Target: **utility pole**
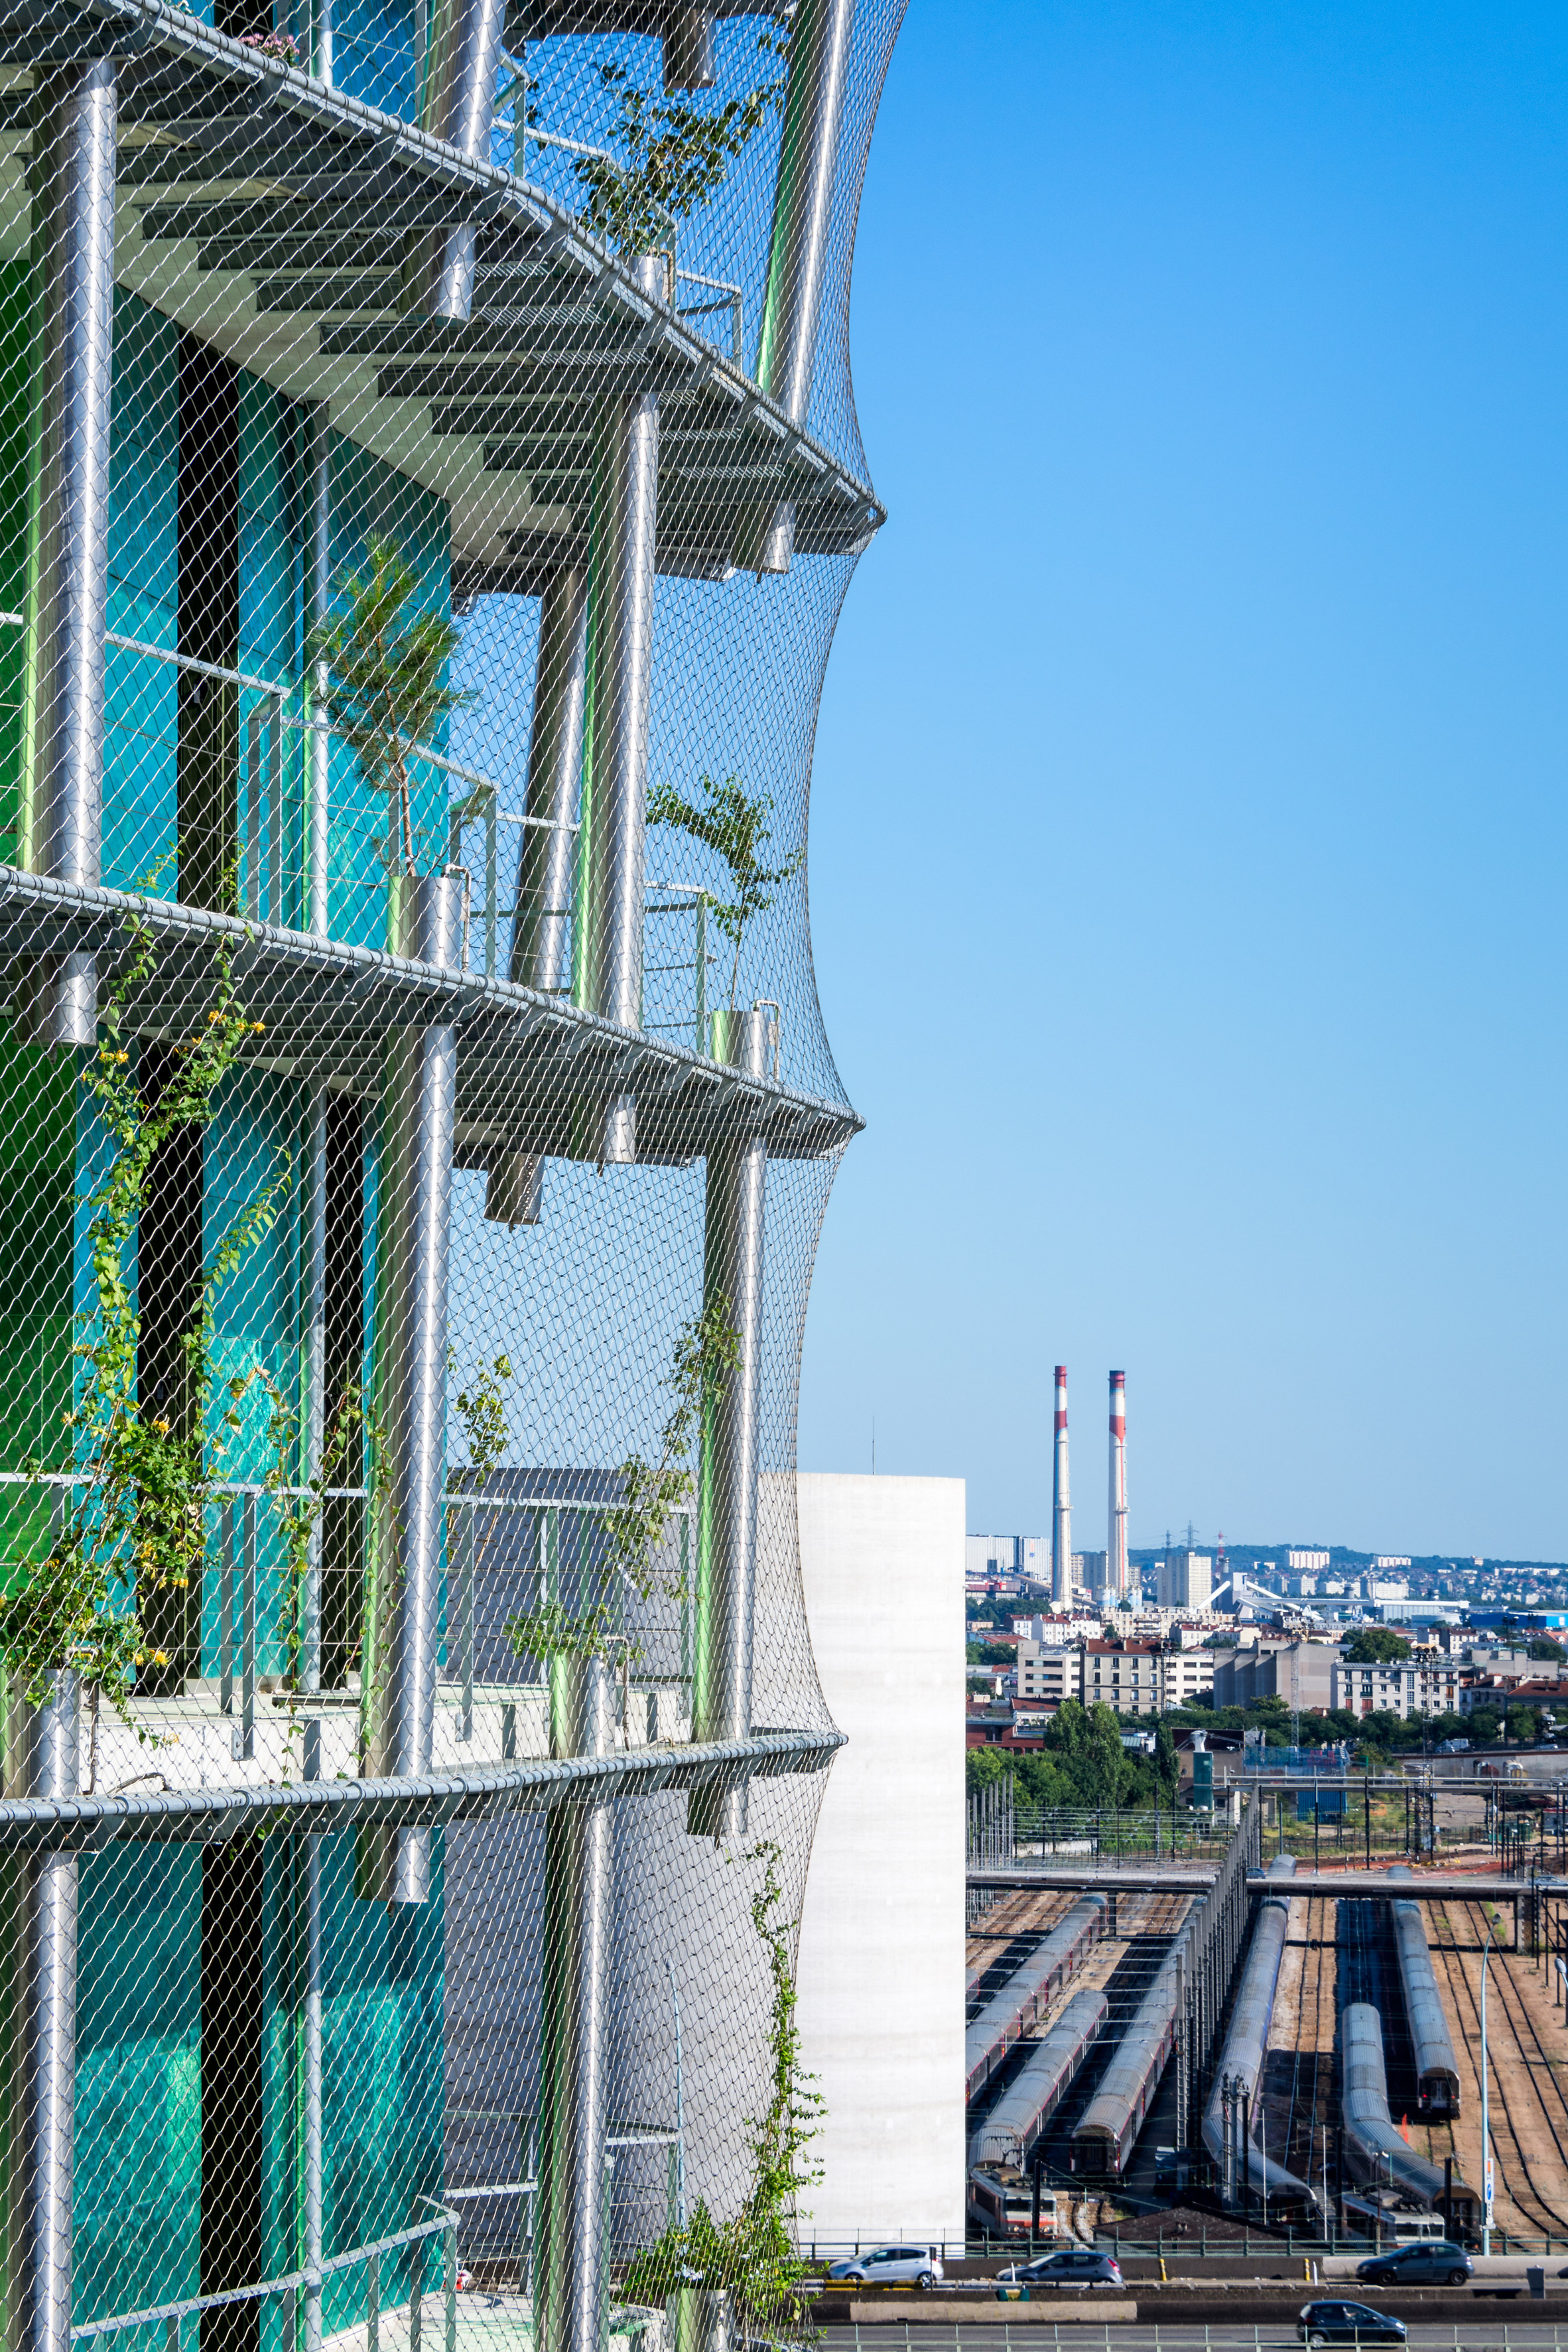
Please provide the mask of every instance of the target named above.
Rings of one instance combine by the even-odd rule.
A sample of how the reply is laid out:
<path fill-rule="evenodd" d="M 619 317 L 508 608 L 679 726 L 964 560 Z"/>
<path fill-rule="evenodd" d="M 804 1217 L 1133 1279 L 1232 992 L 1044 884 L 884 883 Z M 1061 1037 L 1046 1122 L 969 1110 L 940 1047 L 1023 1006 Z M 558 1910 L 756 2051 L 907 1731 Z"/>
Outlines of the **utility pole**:
<path fill-rule="evenodd" d="M 1483 2182 L 1483 2210 L 1482 2255 L 1490 2254 L 1493 2214 L 1493 2161 L 1489 2133 L 1489 2064 L 1486 2020 L 1488 1971 L 1491 1932 L 1489 1925 L 1481 1961 L 1479 2014 L 1481 2072 L 1481 2143 Z"/>

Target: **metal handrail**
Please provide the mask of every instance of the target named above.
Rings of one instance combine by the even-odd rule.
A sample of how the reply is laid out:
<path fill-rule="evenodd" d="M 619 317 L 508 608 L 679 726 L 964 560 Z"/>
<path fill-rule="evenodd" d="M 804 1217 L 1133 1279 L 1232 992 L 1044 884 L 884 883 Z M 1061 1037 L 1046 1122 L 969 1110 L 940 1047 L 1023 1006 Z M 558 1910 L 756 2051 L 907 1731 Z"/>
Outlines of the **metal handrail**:
<path fill-rule="evenodd" d="M 451 2240 L 454 2250 L 458 2214 L 440 2207 L 437 2219 L 322 2260 L 317 2270 L 298 2270 L 245 2286 L 174 2301 L 72 2326 L 69 2338 L 73 2342 L 139 2326 L 173 2323 L 171 2344 L 177 2345 L 179 2322 L 205 2310 L 316 2287 L 324 2277 L 363 2263 L 377 2264 L 382 2254 L 438 2235 Z M 449 2248 L 447 2295 L 456 2294 L 455 2260 Z"/>

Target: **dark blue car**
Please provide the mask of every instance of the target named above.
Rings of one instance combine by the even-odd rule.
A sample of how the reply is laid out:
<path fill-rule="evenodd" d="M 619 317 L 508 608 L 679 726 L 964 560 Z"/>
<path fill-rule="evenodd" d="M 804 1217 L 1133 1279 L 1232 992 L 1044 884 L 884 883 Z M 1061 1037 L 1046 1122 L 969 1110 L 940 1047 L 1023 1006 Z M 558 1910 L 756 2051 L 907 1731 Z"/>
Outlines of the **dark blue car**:
<path fill-rule="evenodd" d="M 1403 2322 L 1389 2314 L 1362 2303 L 1327 2298 L 1304 2305 L 1299 2316 L 1298 2336 L 1307 2346 L 1361 2345 L 1404 2346 L 1408 2333 Z"/>

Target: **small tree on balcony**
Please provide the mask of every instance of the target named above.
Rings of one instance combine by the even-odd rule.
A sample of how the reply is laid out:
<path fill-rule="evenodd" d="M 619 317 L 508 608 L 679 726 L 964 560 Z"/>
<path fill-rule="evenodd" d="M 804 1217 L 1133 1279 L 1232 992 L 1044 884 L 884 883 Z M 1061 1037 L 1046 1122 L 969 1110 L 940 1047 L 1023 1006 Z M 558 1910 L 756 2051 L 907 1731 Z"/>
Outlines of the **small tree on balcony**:
<path fill-rule="evenodd" d="M 326 717 L 356 756 L 368 787 L 387 793 L 391 824 L 386 857 L 389 866 L 410 876 L 418 871 L 413 819 L 412 760 L 444 718 L 473 702 L 473 694 L 449 685 L 449 667 L 461 640 L 458 626 L 443 614 L 416 609 L 419 577 L 397 543 L 388 536 L 367 534 L 364 568 L 342 574 L 336 587 L 342 608 L 318 625 L 308 642 L 307 660 L 328 669 Z"/>
<path fill-rule="evenodd" d="M 680 829 L 718 855 L 728 869 L 734 896 L 729 901 L 711 901 L 713 918 L 733 949 L 729 996 L 730 1010 L 735 1010 L 742 942 L 749 924 L 773 905 L 780 887 L 800 872 L 805 855 L 803 844 L 774 869 L 763 864 L 762 853 L 772 837 L 768 818 L 774 806 L 771 794 L 748 794 L 743 779 L 732 773 L 719 781 L 705 773 L 697 780 L 705 798 L 702 805 L 689 801 L 667 785 L 657 787 L 648 801 L 647 823 Z"/>
<path fill-rule="evenodd" d="M 786 84 L 783 73 L 760 80 L 750 90 L 713 106 L 674 96 L 658 96 L 637 83 L 619 62 L 603 61 L 598 69 L 602 88 L 619 100 L 612 136 L 624 152 L 624 163 L 590 155 L 576 162 L 576 174 L 588 194 L 588 224 L 630 254 L 654 251 L 670 219 L 684 219 L 716 193 L 733 162 L 784 100 Z M 758 50 L 763 57 L 777 59 L 788 44 L 770 27 L 759 35 Z"/>

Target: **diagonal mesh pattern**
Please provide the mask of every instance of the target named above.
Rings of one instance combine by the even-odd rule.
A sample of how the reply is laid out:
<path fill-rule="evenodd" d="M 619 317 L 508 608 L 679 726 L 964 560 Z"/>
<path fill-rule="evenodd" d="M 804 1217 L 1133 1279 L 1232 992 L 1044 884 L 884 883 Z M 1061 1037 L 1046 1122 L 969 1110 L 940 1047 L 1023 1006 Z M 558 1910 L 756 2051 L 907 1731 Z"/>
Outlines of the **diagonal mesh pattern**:
<path fill-rule="evenodd" d="M 796 1374 L 815 1242 L 837 1158 L 856 1129 L 816 1007 L 806 915 L 806 812 L 818 695 L 842 596 L 882 513 L 865 478 L 846 346 L 850 258 L 864 160 L 902 0 L 806 0 L 773 14 L 649 0 L 0 0 L 0 1123 L 13 1242 L 0 1354 L 6 2187 L 3 2280 L 9 2341 L 32 2352 L 413 2352 L 422 2343 L 688 2352 L 790 2330 L 814 2104 L 793 2044 L 793 1948 L 816 1805 L 835 1747 L 801 1605 L 794 1483 Z"/>

